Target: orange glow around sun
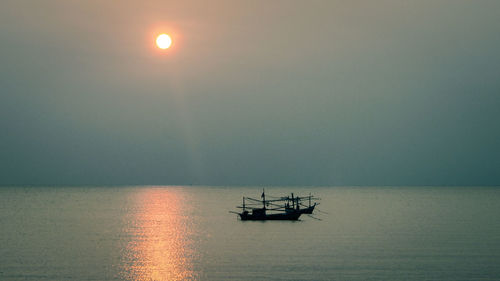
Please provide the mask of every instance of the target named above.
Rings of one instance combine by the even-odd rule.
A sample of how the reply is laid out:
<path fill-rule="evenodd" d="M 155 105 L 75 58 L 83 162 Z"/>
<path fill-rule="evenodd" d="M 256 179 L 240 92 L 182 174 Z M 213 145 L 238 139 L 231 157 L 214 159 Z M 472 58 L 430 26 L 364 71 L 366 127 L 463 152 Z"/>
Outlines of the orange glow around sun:
<path fill-rule="evenodd" d="M 156 39 L 156 43 L 158 47 L 158 48 L 163 49 L 167 49 L 171 46 L 172 42 L 172 40 L 170 36 L 166 34 L 160 34 Z"/>

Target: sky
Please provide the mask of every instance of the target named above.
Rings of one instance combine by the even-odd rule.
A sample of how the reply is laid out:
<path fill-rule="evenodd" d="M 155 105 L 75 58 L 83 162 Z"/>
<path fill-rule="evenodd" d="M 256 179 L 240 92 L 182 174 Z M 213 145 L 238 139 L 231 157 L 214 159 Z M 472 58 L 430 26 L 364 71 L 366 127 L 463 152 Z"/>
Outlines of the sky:
<path fill-rule="evenodd" d="M 132 185 L 136 184 L 191 185 L 500 185 L 500 1 L 477 0 L 283 1 L 41 1 L 3 0 L 0 5 L 0 185 Z M 157 49 L 154 42 L 159 33 L 171 34 L 173 45 L 167 50 Z"/>

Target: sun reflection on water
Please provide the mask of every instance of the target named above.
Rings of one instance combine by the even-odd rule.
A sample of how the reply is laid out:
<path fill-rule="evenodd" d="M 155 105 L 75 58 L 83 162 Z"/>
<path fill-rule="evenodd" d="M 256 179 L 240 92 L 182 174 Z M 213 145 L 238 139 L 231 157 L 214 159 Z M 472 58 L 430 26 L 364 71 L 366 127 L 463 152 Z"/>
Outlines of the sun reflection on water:
<path fill-rule="evenodd" d="M 122 278 L 129 280 L 188 280 L 197 279 L 192 268 L 192 259 L 195 253 L 190 237 L 191 233 L 189 222 L 189 204 L 183 204 L 186 195 L 180 189 L 172 188 L 149 188 L 140 190 L 133 195 L 134 209 L 126 223 L 127 227 L 126 232 L 130 237 L 128 244 L 125 248 Z"/>

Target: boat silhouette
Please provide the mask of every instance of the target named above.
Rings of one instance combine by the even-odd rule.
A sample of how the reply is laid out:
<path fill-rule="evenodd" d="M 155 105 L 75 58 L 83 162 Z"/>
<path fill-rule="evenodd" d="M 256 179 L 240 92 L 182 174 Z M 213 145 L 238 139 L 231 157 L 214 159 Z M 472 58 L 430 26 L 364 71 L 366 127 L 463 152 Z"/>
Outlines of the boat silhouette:
<path fill-rule="evenodd" d="M 317 203 L 312 204 L 312 200 L 316 200 L 320 198 L 315 198 L 311 195 L 304 197 L 294 196 L 293 192 L 291 196 L 281 197 L 276 197 L 266 200 L 266 195 L 264 189 L 261 196 L 261 199 L 257 199 L 249 197 L 243 197 L 242 205 L 236 207 L 243 210 L 240 212 L 230 212 L 238 214 L 242 221 L 253 220 L 298 220 L 302 214 L 312 214 Z M 303 200 L 309 200 L 309 205 L 304 205 Z"/>

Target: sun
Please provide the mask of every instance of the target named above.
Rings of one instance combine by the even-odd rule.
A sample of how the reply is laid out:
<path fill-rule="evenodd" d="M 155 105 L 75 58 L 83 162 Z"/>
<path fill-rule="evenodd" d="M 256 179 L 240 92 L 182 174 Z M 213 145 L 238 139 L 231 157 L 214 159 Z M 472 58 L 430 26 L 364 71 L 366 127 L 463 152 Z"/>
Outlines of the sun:
<path fill-rule="evenodd" d="M 161 34 L 157 37 L 156 42 L 157 46 L 161 49 L 167 49 L 171 46 L 172 42 L 172 40 L 170 36 L 166 34 Z"/>

